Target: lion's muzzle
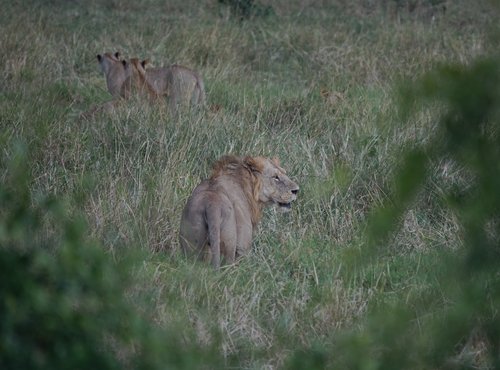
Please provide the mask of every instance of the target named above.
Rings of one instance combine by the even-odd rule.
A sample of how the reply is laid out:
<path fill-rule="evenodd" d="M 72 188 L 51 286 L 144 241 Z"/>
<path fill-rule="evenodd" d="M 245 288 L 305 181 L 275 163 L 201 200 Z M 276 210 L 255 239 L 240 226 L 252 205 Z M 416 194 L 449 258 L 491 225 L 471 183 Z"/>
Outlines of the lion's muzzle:
<path fill-rule="evenodd" d="M 298 185 L 292 182 L 293 186 L 288 193 L 284 194 L 281 198 L 283 198 L 281 200 L 276 202 L 276 204 L 281 212 L 289 212 L 291 209 L 291 203 L 296 200 L 299 189 Z"/>

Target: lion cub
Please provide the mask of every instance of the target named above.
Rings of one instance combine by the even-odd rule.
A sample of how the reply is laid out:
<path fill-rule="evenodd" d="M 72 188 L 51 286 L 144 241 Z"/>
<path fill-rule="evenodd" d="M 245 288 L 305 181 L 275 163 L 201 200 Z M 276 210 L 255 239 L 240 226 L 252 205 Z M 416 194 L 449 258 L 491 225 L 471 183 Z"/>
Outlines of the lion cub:
<path fill-rule="evenodd" d="M 147 60 L 140 61 L 136 58 L 133 58 L 128 62 L 124 60 L 120 60 L 118 51 L 115 54 L 107 53 L 97 55 L 97 59 L 106 78 L 108 90 L 114 98 L 129 98 L 135 87 L 140 87 L 138 90 L 141 94 L 145 92 L 152 98 L 165 98 L 168 103 L 171 110 L 175 111 L 181 106 L 201 106 L 205 104 L 205 90 L 203 81 L 198 73 L 186 67 L 178 65 L 174 65 L 167 67 L 150 68 L 146 69 Z"/>

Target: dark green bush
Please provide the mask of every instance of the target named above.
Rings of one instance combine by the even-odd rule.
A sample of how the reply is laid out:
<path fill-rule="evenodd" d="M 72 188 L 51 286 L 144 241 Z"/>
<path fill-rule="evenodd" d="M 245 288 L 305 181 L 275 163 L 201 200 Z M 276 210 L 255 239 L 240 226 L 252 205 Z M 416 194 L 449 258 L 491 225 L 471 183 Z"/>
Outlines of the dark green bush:
<path fill-rule="evenodd" d="M 395 176 L 394 190 L 385 205 L 375 212 L 368 229 L 368 244 L 378 257 L 383 254 L 389 237 L 396 229 L 403 214 L 416 200 L 424 186 L 429 184 L 431 170 L 435 164 L 451 160 L 473 179 L 466 189 L 452 185 L 443 189 L 444 204 L 453 212 L 461 227 L 462 245 L 453 250 L 441 251 L 436 269 L 443 272 L 439 287 L 422 293 L 417 298 L 379 307 L 370 318 L 368 328 L 362 335 L 370 339 L 361 343 L 374 369 L 460 368 L 500 368 L 500 319 L 497 311 L 500 301 L 500 228 L 500 103 L 500 70 L 497 58 L 478 60 L 470 66 L 452 66 L 444 67 L 428 74 L 412 87 L 403 92 L 402 109 L 405 117 L 423 108 L 437 111 L 437 127 L 427 142 L 407 151 L 400 169 Z M 359 357 L 346 359 L 346 367 L 362 368 Z"/>
<path fill-rule="evenodd" d="M 125 367 L 136 369 L 161 369 L 165 368 L 192 369 L 217 360 L 216 356 L 202 352 L 196 345 L 190 346 L 184 343 L 181 337 L 182 333 L 168 333 L 157 330 L 138 314 L 136 306 L 127 300 L 126 293 L 129 288 L 130 266 L 124 262 L 115 262 L 104 252 L 104 248 L 88 238 L 86 225 L 79 216 L 68 214 L 64 201 L 42 196 L 33 196 L 29 189 L 30 179 L 26 152 L 20 149 L 9 163 L 3 164 L 7 171 L 7 177 L 0 185 L 0 270 L 3 274 L 0 283 L 0 369 L 121 369 Z"/>
<path fill-rule="evenodd" d="M 73 219 L 65 212 L 63 203 L 50 198 L 34 197 L 30 194 L 28 187 L 30 181 L 27 166 L 27 155 L 20 149 L 8 166 L 8 178 L 0 186 L 0 267 L 3 276 L 0 282 L 0 315 L 2 319 L 0 325 L 0 369 L 71 369 L 92 367 L 111 369 L 123 367 L 110 349 L 110 344 L 125 345 L 134 324 L 134 316 L 123 301 L 124 276 L 108 260 L 102 249 L 85 238 L 85 226 L 80 218 Z M 49 237 L 43 225 L 47 222 L 51 223 L 53 231 Z"/>
<path fill-rule="evenodd" d="M 375 301 L 366 320 L 358 331 L 337 336 L 333 348 L 320 352 L 313 350 L 295 352 L 286 366 L 298 368 L 307 363 L 310 368 L 367 369 L 500 369 L 500 274 L 500 64 L 497 58 L 481 59 L 469 66 L 447 66 L 429 73 L 411 86 L 403 89 L 401 105 L 403 121 L 414 122 L 411 115 L 424 109 L 434 113 L 437 125 L 427 140 L 405 151 L 400 166 L 395 173 L 392 190 L 384 205 L 375 210 L 369 220 L 359 257 L 351 267 L 354 275 L 359 274 L 359 268 L 368 270 L 388 254 L 391 238 L 398 229 L 405 212 L 419 201 L 422 191 L 432 185 L 431 173 L 438 163 L 450 162 L 462 170 L 470 181 L 465 188 L 452 183 L 439 189 L 444 206 L 453 213 L 460 226 L 461 244 L 442 250 L 433 250 L 432 275 L 440 279 L 429 283 L 427 290 L 389 296 Z M 428 275 L 430 267 L 419 269 Z"/>

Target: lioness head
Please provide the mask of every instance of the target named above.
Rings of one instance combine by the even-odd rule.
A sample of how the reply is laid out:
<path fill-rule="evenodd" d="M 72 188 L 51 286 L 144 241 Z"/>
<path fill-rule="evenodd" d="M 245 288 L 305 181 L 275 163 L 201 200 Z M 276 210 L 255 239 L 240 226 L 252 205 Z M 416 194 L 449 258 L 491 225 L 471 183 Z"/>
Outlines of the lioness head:
<path fill-rule="evenodd" d="M 130 97 L 131 93 L 134 89 L 139 92 L 148 94 L 151 98 L 157 98 L 158 96 L 150 84 L 146 75 L 146 71 L 145 67 L 148 62 L 147 60 L 141 60 L 137 58 L 131 58 L 128 62 L 124 61 L 123 62 L 124 67 L 127 77 L 123 84 L 121 91 L 121 95 L 126 98 Z"/>
<path fill-rule="evenodd" d="M 127 62 L 128 61 L 123 61 L 124 68 L 127 75 L 129 77 L 136 81 L 145 81 L 146 77 L 146 72 L 145 67 L 148 62 L 147 60 L 142 60 L 142 61 L 137 58 L 132 58 Z"/>
<path fill-rule="evenodd" d="M 115 65 L 122 62 L 119 60 L 120 55 L 118 51 L 113 54 L 107 52 L 103 54 L 97 54 L 97 59 L 99 63 L 104 74 L 108 74 L 109 72 L 113 67 Z"/>
<path fill-rule="evenodd" d="M 288 212 L 291 208 L 291 202 L 295 201 L 300 187 L 287 176 L 285 170 L 281 167 L 277 158 L 270 159 L 261 157 L 246 157 L 244 161 L 251 170 L 257 173 L 260 180 L 260 186 L 256 188 L 259 201 L 265 204 L 272 204 L 278 207 L 279 210 L 283 212 Z"/>
<path fill-rule="evenodd" d="M 108 90 L 114 97 L 118 97 L 120 95 L 123 83 L 129 77 L 129 72 L 125 69 L 126 64 L 125 60 L 119 60 L 120 54 L 117 52 L 113 54 L 109 53 L 99 54 L 97 55 L 97 59 L 101 68 L 102 72 L 105 73 Z"/>

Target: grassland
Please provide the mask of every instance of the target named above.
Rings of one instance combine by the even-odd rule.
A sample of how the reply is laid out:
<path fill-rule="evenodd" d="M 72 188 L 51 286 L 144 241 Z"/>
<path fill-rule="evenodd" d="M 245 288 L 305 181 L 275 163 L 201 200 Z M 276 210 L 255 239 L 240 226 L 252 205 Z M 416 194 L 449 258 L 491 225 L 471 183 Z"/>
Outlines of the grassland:
<path fill-rule="evenodd" d="M 425 292 L 441 292 L 440 271 L 435 269 L 435 253 L 456 250 L 460 244 L 460 231 L 454 216 L 444 207 L 441 195 L 447 186 L 467 184 L 467 176 L 451 162 L 435 163 L 430 182 L 407 213 L 394 237 L 388 242 L 385 254 L 367 267 L 352 265 L 352 255 L 364 250 L 364 224 L 372 209 L 385 202 L 392 186 L 391 176 L 403 149 L 427 141 L 436 123 L 430 111 L 423 111 L 407 120 L 399 114 L 398 87 L 411 83 L 427 71 L 446 63 L 465 65 L 493 51 L 495 42 L 489 35 L 497 20 L 489 3 L 457 0 L 447 4 L 446 12 L 425 2 L 410 12 L 404 2 L 336 1 L 271 1 L 275 14 L 239 21 L 216 1 L 52 1 L 7 1 L 0 14 L 0 106 L 1 180 L 9 177 L 8 165 L 19 142 L 27 144 L 31 196 L 53 195 L 64 200 L 69 215 L 84 214 L 90 238 L 97 241 L 115 262 L 133 254 L 136 262 L 128 270 L 132 283 L 125 296 L 156 328 L 173 333 L 188 348 L 211 348 L 226 367 L 275 369 L 301 363 L 293 354 L 303 350 L 319 354 L 301 368 L 337 362 L 336 345 L 363 328 L 371 312 L 386 302 L 405 300 L 410 303 L 425 301 Z M 194 186 L 208 175 L 212 161 L 224 154 L 279 156 L 290 177 L 300 184 L 301 191 L 292 212 L 284 215 L 267 210 L 255 238 L 252 255 L 219 272 L 179 256 L 177 236 L 181 209 Z M 153 65 L 179 63 L 199 70 L 205 81 L 209 106 L 220 105 L 220 111 L 187 112 L 174 118 L 152 104 L 135 100 L 113 112 L 82 119 L 81 112 L 110 99 L 95 57 L 99 53 L 118 50 L 126 57 L 148 58 Z M 425 303 L 439 311 L 449 302 L 435 300 Z M 469 351 L 480 367 L 480 345 Z M 48 224 L 44 231 L 49 239 L 53 231 Z"/>

